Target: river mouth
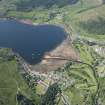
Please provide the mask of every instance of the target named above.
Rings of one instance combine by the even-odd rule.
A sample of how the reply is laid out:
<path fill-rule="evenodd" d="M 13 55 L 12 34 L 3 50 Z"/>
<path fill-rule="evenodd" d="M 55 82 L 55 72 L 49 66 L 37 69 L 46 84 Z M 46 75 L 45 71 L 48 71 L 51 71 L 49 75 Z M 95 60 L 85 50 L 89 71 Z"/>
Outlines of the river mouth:
<path fill-rule="evenodd" d="M 14 52 L 18 53 L 28 64 L 33 65 L 37 64 L 37 63 L 41 62 L 44 56 L 47 52 L 51 52 L 53 50 L 62 43 L 63 43 L 63 41 L 67 39 L 67 35 L 63 28 L 60 27 L 55 25 L 43 25 L 33 26 L 28 24 L 24 24 L 13 20 L 0 20 L 0 47 L 3 47 L 12 48 Z"/>

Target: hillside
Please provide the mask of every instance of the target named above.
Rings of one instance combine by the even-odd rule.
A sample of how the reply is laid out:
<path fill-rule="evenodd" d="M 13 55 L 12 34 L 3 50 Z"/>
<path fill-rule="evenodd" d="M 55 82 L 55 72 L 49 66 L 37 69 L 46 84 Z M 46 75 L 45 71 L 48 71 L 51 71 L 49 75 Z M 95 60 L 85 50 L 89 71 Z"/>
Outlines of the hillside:
<path fill-rule="evenodd" d="M 22 68 L 14 57 L 14 55 L 13 55 L 11 50 L 9 49 L 7 49 L 3 48 L 5 49 L 0 48 L 0 105 L 22 105 L 27 103 L 27 104 L 29 103 L 31 105 L 35 105 L 35 103 L 37 103 L 35 99 L 35 95 L 36 95 L 35 93 L 30 86 L 27 81 L 27 79 L 19 72 L 23 72 L 26 76 L 28 75 L 23 71 L 21 70 Z M 22 98 L 18 98 L 19 95 Z M 36 97 L 37 99 L 37 96 Z"/>
<path fill-rule="evenodd" d="M 62 6 L 74 4 L 79 0 L 62 0 L 64 1 L 58 0 L 52 0 L 54 1 L 50 0 L 1 0 L 0 3 L 0 4 L 2 7 L 3 8 L 7 10 L 14 10 L 25 11 L 29 11 L 36 8 L 51 8 L 53 6 L 64 7 Z"/>

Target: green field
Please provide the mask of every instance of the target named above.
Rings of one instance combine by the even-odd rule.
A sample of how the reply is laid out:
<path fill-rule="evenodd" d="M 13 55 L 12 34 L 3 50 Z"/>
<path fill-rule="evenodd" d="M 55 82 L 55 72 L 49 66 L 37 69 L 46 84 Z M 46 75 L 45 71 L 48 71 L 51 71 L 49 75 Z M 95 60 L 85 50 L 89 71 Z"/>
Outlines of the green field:
<path fill-rule="evenodd" d="M 0 105 L 21 105 L 23 104 L 19 104 L 19 103 L 16 97 L 18 93 L 20 93 L 29 100 L 32 100 L 32 97 L 35 98 L 33 94 L 33 92 L 31 88 L 29 88 L 29 86 L 21 74 L 19 73 L 18 68 L 18 62 L 14 59 L 16 58 L 10 57 L 11 50 L 7 49 L 0 49 Z M 3 55 L 8 57 L 4 58 L 6 57 L 3 57 Z"/>

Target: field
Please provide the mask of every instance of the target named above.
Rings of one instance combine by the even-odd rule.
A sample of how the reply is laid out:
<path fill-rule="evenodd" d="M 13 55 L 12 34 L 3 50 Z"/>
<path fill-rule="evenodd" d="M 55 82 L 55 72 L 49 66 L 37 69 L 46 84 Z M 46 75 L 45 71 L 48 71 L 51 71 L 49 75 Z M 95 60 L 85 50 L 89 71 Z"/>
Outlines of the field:
<path fill-rule="evenodd" d="M 62 76 L 62 81 L 61 79 L 60 84 L 62 91 L 62 95 L 68 104 L 77 105 L 77 104 L 79 105 L 83 105 L 87 103 L 89 105 L 94 105 L 94 101 L 96 101 L 92 99 L 94 98 L 95 100 L 95 96 L 97 93 L 97 86 L 98 86 L 97 82 L 97 78 L 96 78 L 94 73 L 92 69 L 88 65 L 80 63 L 77 64 L 77 63 L 71 61 L 71 63 L 67 63 L 69 64 L 64 68 L 65 70 L 61 72 L 57 71 L 60 77 L 61 74 Z M 66 80 L 67 78 L 67 82 Z M 62 99 L 61 101 L 63 101 Z"/>
<path fill-rule="evenodd" d="M 8 57 L 4 58 L 2 54 L 3 52 L 4 56 L 7 56 L 11 51 L 8 49 L 0 49 L 0 105 L 20 105 L 16 97 L 18 96 L 16 95 L 20 93 L 29 100 L 33 99 L 32 98 L 32 95 L 35 98 L 33 95 L 32 94 L 32 90 L 30 89 L 28 84 L 27 83 L 24 79 L 22 75 L 19 73 L 18 68 L 18 63 L 14 58 Z"/>

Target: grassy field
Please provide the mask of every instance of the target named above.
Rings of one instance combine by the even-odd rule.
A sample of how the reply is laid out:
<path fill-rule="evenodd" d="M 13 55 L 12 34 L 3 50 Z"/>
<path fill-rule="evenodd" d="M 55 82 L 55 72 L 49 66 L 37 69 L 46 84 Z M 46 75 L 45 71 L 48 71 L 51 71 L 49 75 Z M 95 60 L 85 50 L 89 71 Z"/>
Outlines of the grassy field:
<path fill-rule="evenodd" d="M 74 45 L 76 49 L 79 53 L 81 60 L 85 63 L 89 64 L 93 66 L 98 64 L 102 61 L 100 60 L 103 59 L 103 58 L 95 52 L 93 48 L 86 44 L 79 41 L 75 41 L 74 44 Z"/>
<path fill-rule="evenodd" d="M 0 58 L 0 105 L 20 105 L 22 104 L 18 104 L 18 102 L 16 98 L 16 96 L 18 93 L 19 91 L 25 98 L 26 96 L 28 100 L 29 98 L 31 101 L 32 97 L 32 93 L 33 93 L 31 89 L 29 87 L 26 82 L 18 71 L 18 64 L 16 60 L 14 59 L 8 60 L 2 57 L 1 57 Z M 9 53 L 9 50 L 4 49 L 0 49 L 0 56 L 2 55 L 1 54 L 2 52 L 6 52 L 6 55 L 8 51 Z"/>
<path fill-rule="evenodd" d="M 72 61 L 67 64 L 62 72 L 61 71 L 57 71 L 60 73 L 58 74 L 63 76 L 60 78 L 62 78 L 60 82 L 59 81 L 62 90 L 62 94 L 64 97 L 67 103 L 74 105 L 85 105 L 83 104 L 91 105 L 95 105 L 94 103 L 96 94 L 97 94 L 98 85 L 97 80 L 96 74 L 95 73 L 91 67 L 85 64 L 81 63 L 73 62 Z M 66 81 L 65 82 L 65 77 L 68 80 Z M 62 101 L 62 97 L 61 99 L 60 103 Z"/>

